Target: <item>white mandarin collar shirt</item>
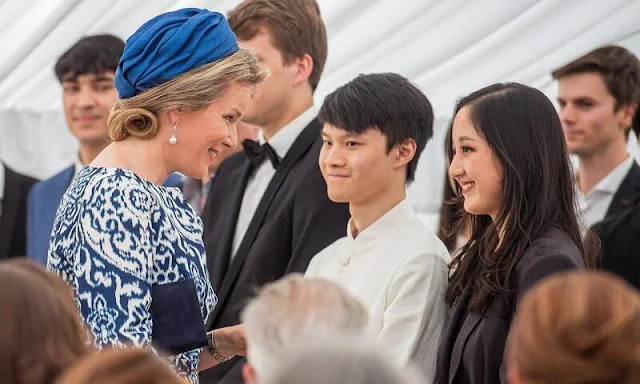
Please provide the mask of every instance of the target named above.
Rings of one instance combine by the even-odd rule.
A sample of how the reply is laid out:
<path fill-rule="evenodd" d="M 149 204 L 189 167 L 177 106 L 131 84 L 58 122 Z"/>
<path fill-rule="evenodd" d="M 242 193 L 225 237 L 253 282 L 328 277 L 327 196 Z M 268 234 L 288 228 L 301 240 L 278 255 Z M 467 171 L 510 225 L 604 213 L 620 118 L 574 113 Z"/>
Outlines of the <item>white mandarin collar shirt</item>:
<path fill-rule="evenodd" d="M 232 259 L 233 259 L 243 239 L 247 229 L 268 186 L 272 178 L 275 173 L 275 169 L 270 161 L 266 160 L 253 172 L 248 181 L 243 197 L 236 225 L 233 242 Z M 287 153 L 297 138 L 311 121 L 317 116 L 318 111 L 316 107 L 312 106 L 289 123 L 276 133 L 268 142 L 281 160 L 285 157 Z M 261 143 L 266 142 L 261 131 L 259 138 Z"/>
<path fill-rule="evenodd" d="M 628 156 L 626 160 L 621 163 L 608 174 L 585 195 L 577 187 L 577 197 L 581 214 L 586 225 L 590 227 L 594 224 L 604 219 L 615 194 L 630 170 L 635 160 L 632 156 Z"/>
<path fill-rule="evenodd" d="M 368 332 L 391 360 L 401 364 L 407 363 L 416 353 L 420 353 L 419 363 L 427 374 L 431 383 L 434 377 L 439 339 L 447 320 L 447 307 L 444 297 L 447 285 L 447 264 L 451 258 L 443 243 L 417 217 L 409 201 L 405 199 L 354 238 L 351 232 L 351 220 L 347 227 L 348 235 L 324 249 L 313 258 L 304 276 L 325 278 L 341 285 L 362 302 L 368 310 L 369 318 Z"/>

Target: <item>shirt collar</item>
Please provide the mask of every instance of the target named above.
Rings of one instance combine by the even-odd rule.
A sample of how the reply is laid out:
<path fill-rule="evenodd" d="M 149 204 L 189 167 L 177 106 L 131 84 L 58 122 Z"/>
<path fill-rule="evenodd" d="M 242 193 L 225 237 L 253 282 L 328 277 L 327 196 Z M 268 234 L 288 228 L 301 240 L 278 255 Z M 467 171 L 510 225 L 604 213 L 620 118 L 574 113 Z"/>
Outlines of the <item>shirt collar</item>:
<path fill-rule="evenodd" d="M 311 106 L 311 107 L 291 121 L 276 133 L 268 142 L 275 151 L 280 159 L 283 159 L 290 148 L 296 139 L 306 127 L 317 115 L 318 111 L 315 106 Z M 263 143 L 265 142 L 264 136 L 260 132 L 260 142 Z"/>
<path fill-rule="evenodd" d="M 372 224 L 358 234 L 356 238 L 353 237 L 352 229 L 352 217 L 347 224 L 347 237 L 348 241 L 358 244 L 371 244 L 377 239 L 384 239 L 394 235 L 389 233 L 389 231 L 395 224 L 403 222 L 408 218 L 415 216 L 415 212 L 410 202 L 405 198 L 392 209 L 388 211 Z"/>
<path fill-rule="evenodd" d="M 5 183 L 5 168 L 4 164 L 0 163 L 0 199 L 1 201 L 4 197 Z"/>
<path fill-rule="evenodd" d="M 603 193 L 615 194 L 623 180 L 626 176 L 631 168 L 635 160 L 632 156 L 628 156 L 626 159 L 615 168 L 599 182 L 593 188 L 587 195 L 591 194 L 592 191 L 605 192 Z"/>

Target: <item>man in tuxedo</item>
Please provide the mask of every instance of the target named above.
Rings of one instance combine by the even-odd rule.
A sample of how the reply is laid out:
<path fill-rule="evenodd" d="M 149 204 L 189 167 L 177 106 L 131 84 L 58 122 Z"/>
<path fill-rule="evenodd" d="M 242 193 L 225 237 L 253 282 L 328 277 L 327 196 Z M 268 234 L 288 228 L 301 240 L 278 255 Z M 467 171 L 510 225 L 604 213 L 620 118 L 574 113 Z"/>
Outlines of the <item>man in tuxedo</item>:
<path fill-rule="evenodd" d="M 211 281 L 220 300 L 207 323 L 208 330 L 238 324 L 240 313 L 249 298 L 253 296 L 258 288 L 289 273 L 305 271 L 311 258 L 322 249 L 345 234 L 349 214 L 347 204 L 335 204 L 328 199 L 326 186 L 318 165 L 319 152 L 322 145 L 317 110 L 313 105 L 313 93 L 319 82 L 327 54 L 327 36 L 317 3 L 313 0 L 253 0 L 243 2 L 228 15 L 229 23 L 243 45 L 255 49 L 262 61 L 269 66 L 272 75 L 256 89 L 252 105 L 241 119 L 261 127 L 262 145 L 249 141 L 242 143 L 245 150 L 227 159 L 219 168 L 212 183 L 203 215 L 205 244 Z M 242 359 L 235 358 L 200 374 L 202 383 L 230 383 L 241 382 Z"/>
<path fill-rule="evenodd" d="M 554 71 L 552 75 L 559 83 L 558 101 L 560 109 L 559 113 L 562 123 L 568 150 L 579 158 L 579 167 L 577 172 L 578 192 L 578 200 L 583 218 L 588 226 L 621 212 L 630 206 L 640 195 L 640 167 L 627 152 L 627 142 L 632 126 L 637 135 L 638 129 L 637 107 L 640 100 L 640 64 L 638 58 L 625 48 L 617 46 L 605 46 L 592 51 Z"/>
<path fill-rule="evenodd" d="M 62 87 L 62 96 L 65 119 L 71 133 L 79 142 L 78 155 L 75 162 L 67 168 L 50 178 L 36 184 L 32 189 L 28 199 L 27 238 L 27 255 L 46 266 L 50 237 L 57 209 L 62 198 L 75 176 L 83 166 L 87 165 L 110 143 L 107 128 L 107 120 L 113 105 L 118 101 L 118 95 L 113 83 L 116 69 L 124 48 L 124 42 L 118 37 L 105 34 L 84 37 L 77 42 L 60 57 L 55 66 L 55 73 Z M 171 175 L 165 186 L 181 186 L 181 178 L 177 175 Z"/>
<path fill-rule="evenodd" d="M 37 180 L 25 175 L 20 174 L 0 162 L 0 260 L 11 257 L 24 256 L 26 253 L 26 239 L 27 195 L 31 187 Z"/>

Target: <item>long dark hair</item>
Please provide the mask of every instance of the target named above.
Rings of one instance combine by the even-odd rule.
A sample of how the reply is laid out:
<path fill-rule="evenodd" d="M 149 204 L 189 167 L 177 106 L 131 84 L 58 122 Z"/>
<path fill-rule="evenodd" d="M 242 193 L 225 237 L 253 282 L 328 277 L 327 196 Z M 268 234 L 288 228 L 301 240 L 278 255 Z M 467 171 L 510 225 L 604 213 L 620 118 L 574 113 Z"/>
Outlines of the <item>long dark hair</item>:
<path fill-rule="evenodd" d="M 588 267 L 593 265 L 593 259 L 585 253 L 578 221 L 573 179 L 560 121 L 552 102 L 541 91 L 516 83 L 492 84 L 463 98 L 457 103 L 453 117 L 464 107 L 469 107 L 469 117 L 476 130 L 483 135 L 497 160 L 503 165 L 504 171 L 502 190 L 503 199 L 495 220 L 485 215 L 475 216 L 470 214 L 471 238 L 454 258 L 450 266 L 452 272 L 446 295 L 447 302 L 452 305 L 468 284 L 474 284 L 470 307 L 473 312 L 484 312 L 493 300 L 513 291 L 515 287 L 512 280 L 515 268 L 525 251 L 537 237 L 552 228 L 556 228 L 566 233 L 579 249 Z M 449 158 L 452 158 L 452 118 L 447 137 Z M 499 241 L 498 231 L 502 232 L 502 242 Z"/>

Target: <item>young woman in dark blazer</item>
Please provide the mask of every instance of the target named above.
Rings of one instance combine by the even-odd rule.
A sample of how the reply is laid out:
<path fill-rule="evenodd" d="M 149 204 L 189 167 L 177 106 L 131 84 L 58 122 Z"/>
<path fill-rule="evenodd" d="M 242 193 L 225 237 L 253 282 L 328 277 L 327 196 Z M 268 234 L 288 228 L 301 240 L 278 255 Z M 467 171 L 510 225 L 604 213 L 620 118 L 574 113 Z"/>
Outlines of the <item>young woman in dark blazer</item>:
<path fill-rule="evenodd" d="M 494 384 L 507 382 L 503 362 L 504 346 L 515 310 L 523 294 L 540 279 L 555 272 L 589 268 L 593 263 L 582 243 L 576 212 L 572 176 L 560 121 L 553 105 L 541 91 L 519 84 L 510 83 L 492 85 L 472 93 L 458 102 L 448 134 L 450 167 L 449 173 L 456 183 L 457 194 L 462 202 L 471 226 L 471 237 L 452 261 L 446 300 L 452 308 L 451 320 L 441 341 L 437 367 L 437 383 L 442 384 Z"/>

